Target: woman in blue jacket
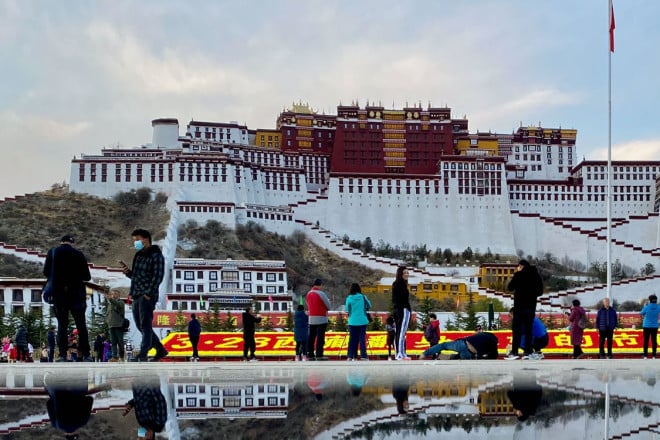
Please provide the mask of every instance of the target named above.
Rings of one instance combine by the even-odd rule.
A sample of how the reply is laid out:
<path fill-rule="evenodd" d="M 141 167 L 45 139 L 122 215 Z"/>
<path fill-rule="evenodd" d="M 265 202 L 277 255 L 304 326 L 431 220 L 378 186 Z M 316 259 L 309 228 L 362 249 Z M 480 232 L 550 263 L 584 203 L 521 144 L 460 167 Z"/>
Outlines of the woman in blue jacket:
<path fill-rule="evenodd" d="M 647 359 L 648 345 L 649 339 L 651 339 L 652 349 L 652 355 L 654 359 L 656 357 L 657 345 L 658 321 L 658 317 L 660 313 L 660 307 L 657 303 L 657 296 L 653 294 L 649 296 L 649 301 L 642 309 L 640 313 L 643 318 L 642 326 L 644 339 L 643 348 L 643 359 Z"/>
<path fill-rule="evenodd" d="M 360 346 L 361 360 L 368 360 L 366 342 L 366 331 L 368 323 L 367 311 L 371 308 L 371 303 L 361 292 L 361 287 L 356 283 L 352 283 L 348 296 L 346 300 L 345 307 L 348 314 L 349 339 L 348 348 L 348 361 L 357 359 L 358 344 Z"/>

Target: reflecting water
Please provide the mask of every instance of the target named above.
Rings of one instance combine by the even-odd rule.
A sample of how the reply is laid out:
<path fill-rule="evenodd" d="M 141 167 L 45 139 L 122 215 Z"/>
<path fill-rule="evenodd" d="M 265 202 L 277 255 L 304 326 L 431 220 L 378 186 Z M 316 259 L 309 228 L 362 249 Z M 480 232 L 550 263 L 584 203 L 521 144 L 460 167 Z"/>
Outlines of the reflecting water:
<path fill-rule="evenodd" d="M 0 436 L 11 439 L 60 438 L 134 439 L 143 434 L 148 438 L 195 439 L 342 439 L 434 438 L 545 439 L 559 436 L 563 439 L 660 438 L 660 391 L 656 385 L 660 362 L 624 360 L 606 361 L 528 361 L 509 362 L 502 361 L 320 362 L 200 363 L 120 364 L 13 364 L 2 367 L 0 378 Z"/>

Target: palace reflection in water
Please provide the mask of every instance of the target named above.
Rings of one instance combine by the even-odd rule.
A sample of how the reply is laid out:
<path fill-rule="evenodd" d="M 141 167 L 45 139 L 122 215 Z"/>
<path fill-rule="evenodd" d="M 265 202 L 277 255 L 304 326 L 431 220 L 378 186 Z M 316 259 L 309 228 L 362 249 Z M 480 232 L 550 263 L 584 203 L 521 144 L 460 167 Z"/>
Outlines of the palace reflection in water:
<path fill-rule="evenodd" d="M 559 433 L 563 439 L 652 438 L 660 433 L 660 394 L 656 384 L 660 361 L 603 361 L 496 361 L 326 362 L 196 363 L 124 364 L 120 365 L 78 364 L 17 364 L 4 366 L 0 379 L 0 436 L 11 439 L 58 438 L 134 439 L 145 432 L 148 439 L 154 430 L 155 438 L 184 439 L 299 439 L 316 438 L 320 439 L 423 438 L 549 438 Z"/>

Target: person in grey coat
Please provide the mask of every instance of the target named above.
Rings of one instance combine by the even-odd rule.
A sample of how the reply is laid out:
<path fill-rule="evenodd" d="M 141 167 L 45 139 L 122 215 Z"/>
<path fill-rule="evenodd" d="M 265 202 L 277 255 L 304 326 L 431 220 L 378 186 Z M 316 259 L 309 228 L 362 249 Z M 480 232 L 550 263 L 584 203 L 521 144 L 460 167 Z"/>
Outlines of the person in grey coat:
<path fill-rule="evenodd" d="M 107 302 L 106 311 L 106 322 L 109 328 L 109 336 L 111 347 L 111 357 L 110 362 L 114 362 L 123 361 L 125 353 L 124 348 L 124 331 L 125 305 L 124 301 L 120 299 L 120 292 L 116 289 L 112 289 L 105 297 Z"/>

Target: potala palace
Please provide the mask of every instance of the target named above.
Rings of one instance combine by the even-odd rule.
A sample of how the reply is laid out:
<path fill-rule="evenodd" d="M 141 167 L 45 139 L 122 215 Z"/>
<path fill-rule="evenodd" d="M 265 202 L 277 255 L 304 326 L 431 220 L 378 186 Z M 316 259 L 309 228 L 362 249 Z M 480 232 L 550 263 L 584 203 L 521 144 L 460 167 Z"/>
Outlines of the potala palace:
<path fill-rule="evenodd" d="M 552 254 L 560 259 L 565 256 L 588 265 L 606 261 L 607 165 L 605 161 L 577 161 L 576 129 L 522 126 L 512 134 L 469 132 L 467 119 L 453 118 L 450 108 L 415 105 L 393 110 L 369 103 L 337 106 L 337 115 L 318 114 L 302 103 L 280 112 L 274 129 L 251 129 L 238 123 L 189 121 L 183 133 L 177 119 L 154 119 L 152 142 L 135 148 L 105 148 L 98 154 L 85 154 L 72 160 L 69 190 L 109 198 L 119 192 L 144 187 L 168 194 L 171 217 L 165 249 L 173 259 L 178 225 L 192 218 L 200 223 L 213 219 L 232 226 L 253 221 L 284 235 L 300 230 L 325 247 L 345 235 L 355 240 L 383 241 L 392 245 L 426 245 L 428 249 L 449 248 L 456 253 L 469 246 L 476 251 L 515 255 L 519 249 L 526 255 Z M 660 262 L 660 161 L 613 162 L 611 258 L 634 268 Z"/>

